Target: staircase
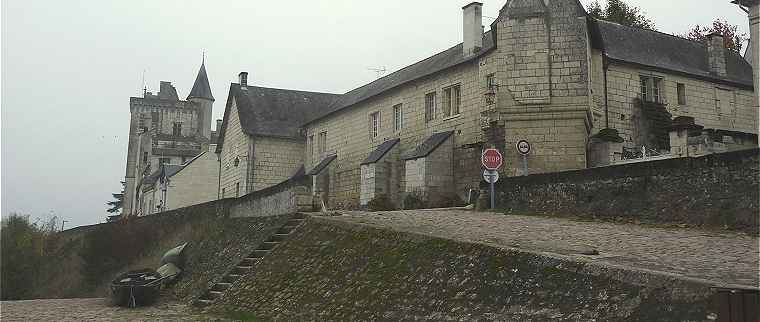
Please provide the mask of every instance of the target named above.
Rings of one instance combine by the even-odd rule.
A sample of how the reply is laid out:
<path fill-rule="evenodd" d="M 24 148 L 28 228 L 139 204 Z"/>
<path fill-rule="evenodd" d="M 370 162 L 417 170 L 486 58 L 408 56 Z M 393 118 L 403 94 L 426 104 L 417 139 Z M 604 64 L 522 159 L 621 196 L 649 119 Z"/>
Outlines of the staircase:
<path fill-rule="evenodd" d="M 217 299 L 222 296 L 225 291 L 231 287 L 233 283 L 243 276 L 252 272 L 255 266 L 268 254 L 288 238 L 290 234 L 302 224 L 307 216 L 301 213 L 297 213 L 260 245 L 251 253 L 223 276 L 221 280 L 208 289 L 205 293 L 194 302 L 198 306 L 206 306 L 211 304 Z"/>

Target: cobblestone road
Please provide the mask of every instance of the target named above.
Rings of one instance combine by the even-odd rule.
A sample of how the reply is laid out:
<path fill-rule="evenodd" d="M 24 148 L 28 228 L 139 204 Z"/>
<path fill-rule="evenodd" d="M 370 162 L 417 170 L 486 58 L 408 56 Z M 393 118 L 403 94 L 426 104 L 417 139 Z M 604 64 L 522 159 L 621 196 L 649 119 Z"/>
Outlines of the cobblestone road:
<path fill-rule="evenodd" d="M 217 319 L 191 312 L 189 308 L 183 304 L 172 302 L 159 303 L 153 306 L 133 309 L 111 306 L 108 300 L 103 298 L 85 298 L 83 299 L 49 299 L 18 301 L 6 301 L 0 302 L 0 320 L 4 322 L 9 321 L 143 321 L 217 321 Z"/>
<path fill-rule="evenodd" d="M 459 210 L 417 210 L 411 211 L 376 212 L 345 212 L 330 219 L 387 227 L 393 229 L 473 242 L 478 242 L 527 250 L 562 254 L 602 263 L 667 272 L 689 277 L 709 280 L 721 284 L 732 284 L 757 287 L 759 282 L 760 266 L 758 238 L 736 233 L 679 228 L 658 228 L 639 225 L 581 221 L 559 218 L 507 215 Z M 600 253 L 592 256 L 580 255 L 592 249 Z"/>

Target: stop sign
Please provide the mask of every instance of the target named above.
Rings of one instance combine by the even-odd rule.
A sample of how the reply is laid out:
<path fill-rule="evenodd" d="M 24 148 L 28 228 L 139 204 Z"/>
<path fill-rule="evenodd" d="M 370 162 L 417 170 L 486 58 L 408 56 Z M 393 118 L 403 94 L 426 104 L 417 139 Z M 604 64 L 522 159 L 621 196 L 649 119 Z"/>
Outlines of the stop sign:
<path fill-rule="evenodd" d="M 483 151 L 481 162 L 484 167 L 489 170 L 498 170 L 502 166 L 503 162 L 503 158 L 501 153 L 497 149 L 493 148 L 490 148 Z"/>

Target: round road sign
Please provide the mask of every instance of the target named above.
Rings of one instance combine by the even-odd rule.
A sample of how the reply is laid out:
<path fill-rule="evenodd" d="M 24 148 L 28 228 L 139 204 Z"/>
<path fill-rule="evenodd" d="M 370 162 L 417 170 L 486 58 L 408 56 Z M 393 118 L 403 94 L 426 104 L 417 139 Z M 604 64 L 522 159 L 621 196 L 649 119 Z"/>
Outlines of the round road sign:
<path fill-rule="evenodd" d="M 525 140 L 521 140 L 517 142 L 516 145 L 517 150 L 520 154 L 525 155 L 529 154 L 531 147 L 529 142 Z"/>
<path fill-rule="evenodd" d="M 481 162 L 484 167 L 489 170 L 498 170 L 502 166 L 503 162 L 503 158 L 501 153 L 497 149 L 493 148 L 490 148 L 483 151 Z"/>
<path fill-rule="evenodd" d="M 483 175 L 484 180 L 489 183 L 496 183 L 499 179 L 499 175 L 498 171 L 494 170 L 484 170 Z"/>

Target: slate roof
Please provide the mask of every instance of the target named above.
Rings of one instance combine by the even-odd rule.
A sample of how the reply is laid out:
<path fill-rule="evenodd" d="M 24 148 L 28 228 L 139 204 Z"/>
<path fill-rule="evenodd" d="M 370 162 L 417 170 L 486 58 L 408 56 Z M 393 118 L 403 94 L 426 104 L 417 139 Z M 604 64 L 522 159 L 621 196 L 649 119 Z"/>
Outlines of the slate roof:
<path fill-rule="evenodd" d="M 332 155 L 327 157 L 320 161 L 320 163 L 316 166 L 310 171 L 309 171 L 308 175 L 316 175 L 318 174 L 324 169 L 333 161 L 337 158 L 337 155 Z"/>
<path fill-rule="evenodd" d="M 214 100 L 210 87 L 205 66 L 205 62 L 203 62 L 200 68 L 193 86 L 191 91 L 186 99 L 188 100 L 192 98 L 204 98 Z"/>
<path fill-rule="evenodd" d="M 608 57 L 614 61 L 626 62 L 676 72 L 720 82 L 725 82 L 747 88 L 753 88 L 753 75 L 752 68 L 746 60 L 736 52 L 726 49 L 726 57 L 727 77 L 721 77 L 710 74 L 708 65 L 707 52 L 707 45 L 702 43 L 659 32 L 626 26 L 601 20 L 589 19 L 589 25 L 595 47 L 606 51 Z"/>
<path fill-rule="evenodd" d="M 151 185 L 157 181 L 161 174 L 162 168 L 165 169 L 166 177 L 171 177 L 183 169 L 184 166 L 180 165 L 172 165 L 164 164 L 160 167 L 150 175 L 146 177 L 143 181 L 142 185 Z"/>
<path fill-rule="evenodd" d="M 416 63 L 408 66 L 365 85 L 350 91 L 344 94 L 326 111 L 308 120 L 306 124 L 368 99 L 389 90 L 417 79 L 427 76 L 472 60 L 481 56 L 495 48 L 492 31 L 484 32 L 483 39 L 483 48 L 476 54 L 465 57 L 463 54 L 463 44 L 460 43 L 444 51 Z"/>
<path fill-rule="evenodd" d="M 453 131 L 446 131 L 433 134 L 425 140 L 413 150 L 407 152 L 402 155 L 402 159 L 407 160 L 415 159 L 425 157 L 431 153 L 447 139 L 453 134 Z"/>
<path fill-rule="evenodd" d="M 339 95 L 335 94 L 269 88 L 254 86 L 242 86 L 238 84 L 231 84 L 230 95 L 234 97 L 237 104 L 241 126 L 244 132 L 250 135 L 257 135 L 290 138 L 299 137 L 300 127 L 307 119 L 323 111 L 336 100 Z M 226 129 L 227 111 L 225 111 L 224 123 L 219 137 L 223 137 Z M 228 98 L 228 105 L 232 102 Z"/>
<path fill-rule="evenodd" d="M 396 139 L 388 140 L 379 145 L 376 149 L 371 152 L 368 156 L 361 164 L 362 165 L 376 163 L 388 152 L 398 143 L 401 141 L 397 137 Z"/>

